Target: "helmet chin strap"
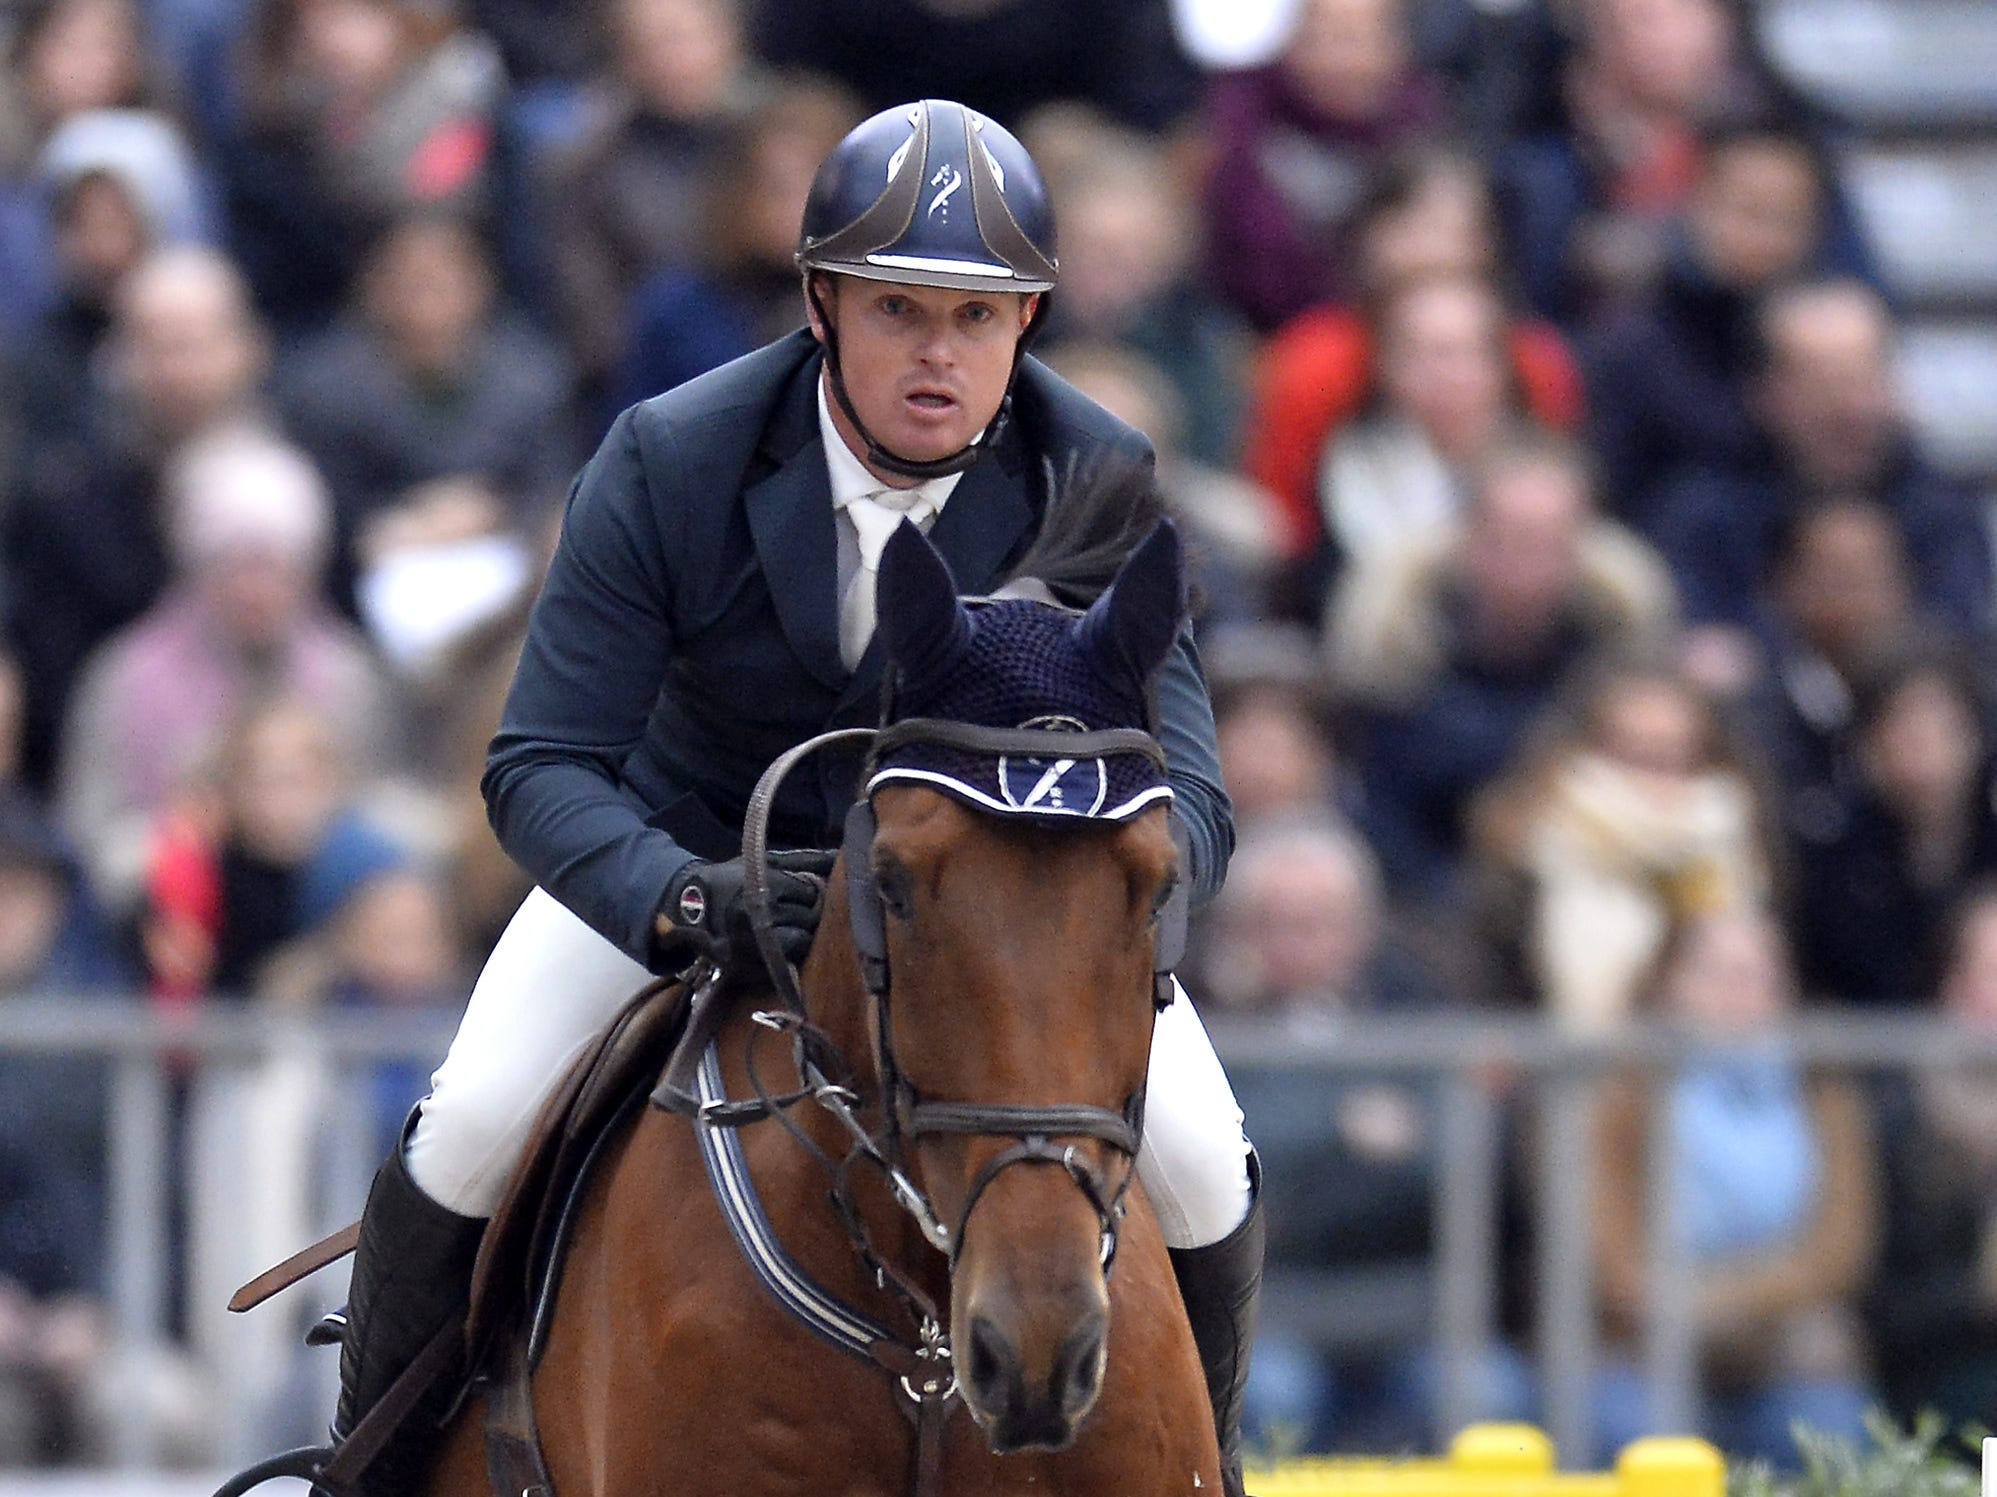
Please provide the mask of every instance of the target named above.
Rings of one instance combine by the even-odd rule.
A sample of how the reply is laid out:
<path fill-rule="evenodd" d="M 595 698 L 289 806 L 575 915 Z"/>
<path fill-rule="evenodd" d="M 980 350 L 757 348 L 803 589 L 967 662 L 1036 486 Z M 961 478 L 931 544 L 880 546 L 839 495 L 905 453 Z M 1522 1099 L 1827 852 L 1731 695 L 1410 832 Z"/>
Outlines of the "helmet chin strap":
<path fill-rule="evenodd" d="M 984 449 L 998 440 L 1009 420 L 1013 390 L 1027 342 L 1041 322 L 1046 303 L 1044 293 L 1016 346 L 1008 381 L 996 414 L 977 439 L 954 453 L 935 460 L 918 460 L 903 457 L 886 448 L 869 430 L 854 407 L 846 387 L 839 357 L 835 324 L 819 296 L 814 275 L 805 276 L 805 291 L 820 325 L 830 387 L 836 403 L 867 447 L 866 463 L 875 470 L 922 482 L 961 473 L 972 467 Z"/>

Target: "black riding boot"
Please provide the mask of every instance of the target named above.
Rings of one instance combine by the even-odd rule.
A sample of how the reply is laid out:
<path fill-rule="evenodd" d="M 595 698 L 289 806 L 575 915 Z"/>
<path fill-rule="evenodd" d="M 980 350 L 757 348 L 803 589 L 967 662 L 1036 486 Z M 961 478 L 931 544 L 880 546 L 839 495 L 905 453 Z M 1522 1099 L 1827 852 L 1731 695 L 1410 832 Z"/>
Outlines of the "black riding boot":
<path fill-rule="evenodd" d="M 1250 1168 L 1254 1194 L 1247 1218 L 1220 1242 L 1200 1248 L 1168 1250 L 1207 1380 L 1222 1457 L 1224 1497 L 1243 1497 L 1241 1419 L 1256 1319 L 1256 1308 L 1264 1257 L 1265 1235 L 1258 1168 Z"/>
<path fill-rule="evenodd" d="M 367 1202 L 353 1265 L 340 1362 L 341 1388 L 334 1425 L 335 1440 L 344 1440 L 446 1326 L 462 1327 L 474 1260 L 486 1220 L 463 1216 L 434 1202 L 410 1178 L 399 1146 L 376 1174 Z M 457 1391 L 462 1371 L 462 1347 L 452 1347 L 436 1378 L 411 1407 L 386 1444 L 368 1462 L 354 1484 L 359 1497 L 395 1497 L 416 1490 L 435 1449 L 435 1434 Z"/>

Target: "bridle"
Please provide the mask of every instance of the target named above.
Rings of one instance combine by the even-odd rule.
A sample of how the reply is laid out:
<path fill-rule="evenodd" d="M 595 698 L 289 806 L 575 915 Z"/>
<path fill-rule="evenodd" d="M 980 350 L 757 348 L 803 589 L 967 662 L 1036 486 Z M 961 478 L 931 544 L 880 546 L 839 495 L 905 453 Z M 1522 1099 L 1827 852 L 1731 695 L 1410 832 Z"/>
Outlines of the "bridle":
<path fill-rule="evenodd" d="M 1027 1105 L 934 1100 L 921 1095 L 895 1050 L 885 907 L 872 856 L 876 825 L 870 797 L 863 795 L 848 812 L 843 849 L 850 922 L 865 985 L 875 1003 L 875 1060 L 884 1090 L 885 1135 L 883 1153 L 906 1176 L 907 1146 L 934 1135 L 1011 1138 L 1016 1141 L 986 1162 L 973 1180 L 955 1223 L 945 1225 L 919 1187 L 903 1202 L 932 1246 L 945 1253 L 954 1270 L 971 1216 L 983 1194 L 1005 1170 L 1022 1164 L 1061 1167 L 1087 1198 L 1098 1217 L 1105 1271 L 1112 1265 L 1143 1128 L 1145 1089 L 1141 1082 L 1116 1110 L 1091 1104 Z M 1164 767 L 1163 749 L 1151 734 L 1135 728 L 1076 733 L 1036 728 L 1001 729 L 931 718 L 908 718 L 878 731 L 868 754 L 862 785 L 883 758 L 910 744 L 928 744 L 980 754 L 1075 759 L 1135 752 Z M 1160 917 L 1153 999 L 1161 1005 L 1171 1002 L 1170 972 L 1184 946 L 1185 901 L 1183 879 Z M 1070 1139 L 1098 1139 L 1123 1159 L 1113 1183 L 1088 1162 Z"/>
<path fill-rule="evenodd" d="M 886 911 L 872 859 L 876 825 L 871 799 L 863 793 L 846 816 L 843 855 L 851 932 L 865 986 L 874 1004 L 873 1059 L 883 1087 L 883 1126 L 878 1137 L 860 1120 L 849 1067 L 831 1039 L 810 1020 L 796 972 L 783 956 L 770 913 L 767 821 L 781 785 L 795 765 L 821 748 L 866 743 L 862 787 L 885 755 L 921 742 L 983 754 L 1075 759 L 1135 752 L 1164 767 L 1164 749 L 1148 731 L 1123 728 L 1082 733 L 1038 728 L 1002 729 L 931 718 L 907 718 L 883 728 L 834 730 L 792 748 L 770 765 L 750 798 L 744 821 L 745 898 L 751 931 L 782 1010 L 757 1014 L 759 1027 L 791 1034 L 800 1087 L 774 1097 L 759 1085 L 756 1101 L 699 1109 L 709 1123 L 740 1124 L 774 1116 L 804 1139 L 786 1115 L 790 1106 L 808 1098 L 833 1115 L 853 1145 L 844 1161 L 825 1160 L 839 1184 L 834 1193 L 857 1247 L 878 1276 L 892 1280 L 904 1277 L 874 1254 L 845 1187 L 855 1164 L 863 1160 L 879 1170 L 900 1207 L 954 1271 L 974 1207 L 1002 1172 L 1019 1165 L 1053 1166 L 1066 1172 L 1097 1212 L 1105 1272 L 1113 1263 L 1142 1133 L 1145 1089 L 1141 1082 L 1117 1110 L 1086 1103 L 1035 1105 L 941 1100 L 923 1097 L 895 1050 Z M 981 1167 L 954 1222 L 946 1222 L 914 1177 L 908 1148 L 936 1134 L 1016 1140 Z M 1154 951 L 1153 1001 L 1161 1008 L 1173 1000 L 1172 972 L 1184 950 L 1187 909 L 1186 880 L 1180 879 L 1158 918 Z M 1105 1142 L 1124 1162 L 1112 1183 L 1069 1141 L 1084 1138 Z"/>

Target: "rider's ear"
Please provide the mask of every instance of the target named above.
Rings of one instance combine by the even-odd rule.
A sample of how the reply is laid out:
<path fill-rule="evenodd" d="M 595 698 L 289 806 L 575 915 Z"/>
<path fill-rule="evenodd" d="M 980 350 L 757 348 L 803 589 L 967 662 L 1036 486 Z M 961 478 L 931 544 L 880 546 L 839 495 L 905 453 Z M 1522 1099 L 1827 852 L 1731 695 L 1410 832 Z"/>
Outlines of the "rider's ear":
<path fill-rule="evenodd" d="M 968 638 L 970 626 L 946 562 L 916 525 L 904 518 L 883 547 L 876 585 L 877 627 L 884 639 L 888 657 L 908 679 L 919 680 L 953 657 Z"/>
<path fill-rule="evenodd" d="M 1181 550 L 1176 530 L 1170 520 L 1161 520 L 1146 539 L 1130 554 L 1110 586 L 1077 624 L 1078 645 L 1112 678 L 1140 693 L 1173 645 L 1185 610 Z"/>

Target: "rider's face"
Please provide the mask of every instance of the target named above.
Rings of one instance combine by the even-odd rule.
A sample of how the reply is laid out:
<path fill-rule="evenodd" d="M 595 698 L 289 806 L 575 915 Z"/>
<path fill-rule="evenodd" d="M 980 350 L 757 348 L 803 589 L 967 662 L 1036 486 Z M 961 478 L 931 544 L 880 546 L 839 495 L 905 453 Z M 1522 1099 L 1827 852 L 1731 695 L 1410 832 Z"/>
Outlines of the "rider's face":
<path fill-rule="evenodd" d="M 831 276 L 820 282 L 823 305 L 836 326 L 841 370 L 849 397 L 862 422 L 884 448 L 911 461 L 931 461 L 950 456 L 973 442 L 995 416 L 1010 380 L 1017 343 L 1030 320 L 1037 297 L 1002 291 L 965 291 Z M 864 462 L 866 446 L 835 401 L 832 408 L 835 425 Z M 812 312 L 814 331 L 824 335 L 816 308 Z"/>

